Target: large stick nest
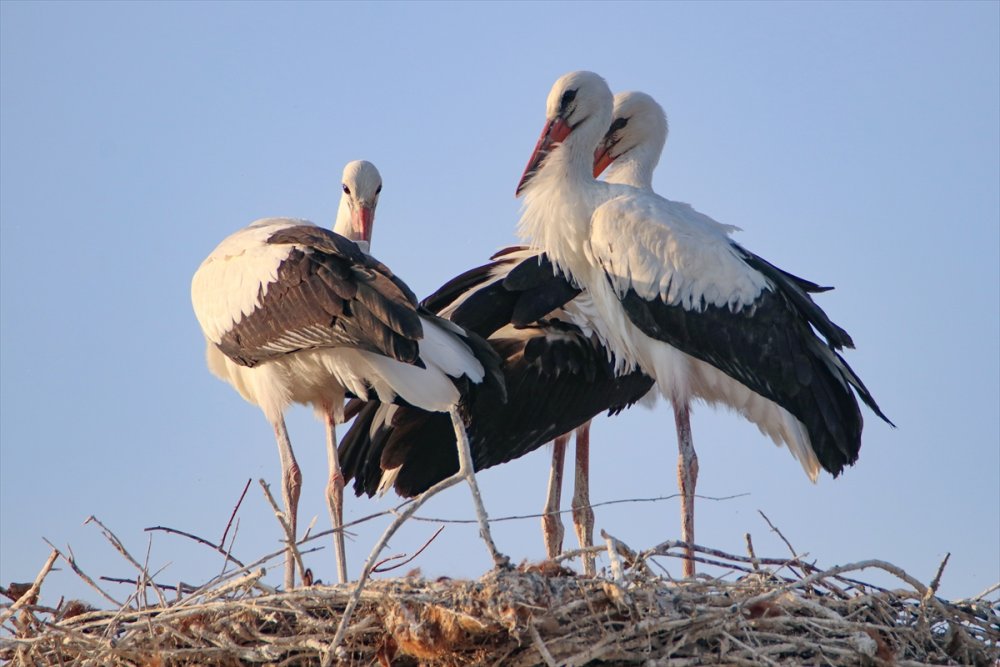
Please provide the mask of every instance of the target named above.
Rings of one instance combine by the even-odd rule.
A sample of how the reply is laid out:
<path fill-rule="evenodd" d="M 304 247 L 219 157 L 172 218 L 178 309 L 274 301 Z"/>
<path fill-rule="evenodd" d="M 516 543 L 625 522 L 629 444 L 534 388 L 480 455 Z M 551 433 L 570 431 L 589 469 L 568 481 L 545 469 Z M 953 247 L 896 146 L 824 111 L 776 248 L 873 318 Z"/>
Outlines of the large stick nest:
<path fill-rule="evenodd" d="M 178 593 L 172 602 L 161 589 L 156 604 L 149 605 L 142 593 L 120 609 L 99 612 L 74 601 L 46 610 L 25 597 L 3 611 L 5 636 L 0 637 L 0 658 L 16 665 L 311 665 L 315 664 L 380 665 L 734 665 L 815 664 L 834 665 L 996 664 L 1000 658 L 1000 603 L 985 597 L 950 603 L 935 596 L 936 581 L 927 587 L 889 563 L 870 561 L 822 570 L 795 559 L 757 559 L 698 548 L 701 561 L 729 567 L 730 576 L 679 581 L 654 573 L 652 556 L 678 556 L 677 543 L 666 543 L 639 555 L 607 535 L 610 573 L 587 579 L 552 563 L 489 574 L 477 581 L 431 580 L 412 577 L 368 582 L 340 646 L 330 645 L 354 587 L 350 585 L 306 587 L 280 593 L 260 584 L 261 569 L 206 589 Z M 890 590 L 862 583 L 844 574 L 877 567 L 901 579 L 905 588 Z"/>

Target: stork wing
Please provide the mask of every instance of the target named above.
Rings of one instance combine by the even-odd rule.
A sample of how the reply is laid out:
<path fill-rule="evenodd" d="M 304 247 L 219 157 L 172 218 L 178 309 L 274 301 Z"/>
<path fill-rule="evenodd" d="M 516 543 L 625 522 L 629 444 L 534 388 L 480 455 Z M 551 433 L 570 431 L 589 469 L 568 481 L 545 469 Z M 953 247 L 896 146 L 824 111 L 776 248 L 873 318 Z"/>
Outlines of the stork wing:
<path fill-rule="evenodd" d="M 256 224 L 227 239 L 200 268 L 193 283 L 194 306 L 208 338 L 236 363 L 249 366 L 302 349 L 330 347 L 350 347 L 375 352 L 408 363 L 416 362 L 422 330 L 415 295 L 383 265 L 360 251 L 354 243 L 328 230 L 298 221 L 274 220 Z M 229 304 L 224 318 L 219 312 L 218 303 Z M 229 295 L 243 295 L 234 301 Z"/>
<path fill-rule="evenodd" d="M 674 202 L 655 196 L 642 197 L 618 197 L 595 210 L 591 235 L 591 251 L 597 263 L 603 268 L 616 292 L 621 296 L 631 289 L 642 298 L 698 310 L 705 305 L 725 306 L 735 309 L 751 304 L 770 283 L 760 272 L 751 270 L 737 254 L 728 233 L 737 228 L 720 224 L 685 204 Z"/>
<path fill-rule="evenodd" d="M 639 203 L 615 199 L 595 214 L 592 251 L 599 264 L 604 267 L 630 321 L 644 333 L 718 369 L 760 395 L 781 405 L 807 426 L 814 451 L 825 469 L 836 474 L 857 458 L 862 421 L 853 388 L 880 417 L 886 419 L 856 374 L 831 348 L 851 341 L 848 335 L 832 323 L 809 296 L 803 284 L 741 248 L 707 224 L 708 219 L 686 205 L 669 202 L 662 206 L 651 200 Z M 816 336 L 813 325 L 834 338 L 829 344 Z M 671 224 L 681 218 L 685 224 Z"/>
<path fill-rule="evenodd" d="M 638 370 L 618 377 L 603 350 L 581 335 L 574 325 L 550 322 L 518 329 L 506 327 L 489 340 L 503 359 L 503 372 L 509 399 L 503 404 L 489 387 L 476 387 L 467 395 L 463 409 L 469 416 L 468 434 L 477 472 L 522 456 L 608 410 L 616 413 L 639 400 L 652 386 L 653 380 Z M 354 479 L 355 493 L 373 495 L 381 488 L 389 470 L 394 488 L 402 497 L 414 496 L 459 470 L 453 430 L 446 415 L 430 413 L 399 405 L 388 411 L 372 403 L 365 405 L 341 442 L 340 451 L 345 480 Z"/>

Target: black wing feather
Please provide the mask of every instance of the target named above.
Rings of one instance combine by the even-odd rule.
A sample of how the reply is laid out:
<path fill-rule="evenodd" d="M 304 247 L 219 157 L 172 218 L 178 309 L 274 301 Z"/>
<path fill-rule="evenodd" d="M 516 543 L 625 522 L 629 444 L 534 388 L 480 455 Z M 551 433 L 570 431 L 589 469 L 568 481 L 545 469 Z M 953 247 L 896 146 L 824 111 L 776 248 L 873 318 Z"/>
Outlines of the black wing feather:
<path fill-rule="evenodd" d="M 250 366 L 300 350 L 327 347 L 350 347 L 379 353 L 411 364 L 418 356 L 417 342 L 423 335 L 415 295 L 385 267 L 360 251 L 354 243 L 328 230 L 309 225 L 299 225 L 278 230 L 268 238 L 267 243 L 293 246 L 278 268 L 276 280 L 260 288 L 256 309 L 244 316 L 225 333 L 218 345 L 222 352 L 238 363 Z"/>
<path fill-rule="evenodd" d="M 835 349 L 854 348 L 854 343 L 850 335 L 843 329 L 831 321 L 824 311 L 809 296 L 809 292 L 823 292 L 833 288 L 821 287 L 817 284 L 781 270 L 765 260 L 733 243 L 738 253 L 749 266 L 768 277 L 795 307 L 798 311 L 819 333 L 825 337 L 829 345 Z"/>
<path fill-rule="evenodd" d="M 488 342 L 501 358 L 507 402 L 494 383 L 465 388 L 461 408 L 466 420 L 475 467 L 478 471 L 517 458 L 606 411 L 614 415 L 643 397 L 653 385 L 652 379 L 639 371 L 618 378 L 604 348 L 570 323 L 541 319 L 579 294 L 580 290 L 556 273 L 547 258 L 530 257 L 512 266 L 504 280 L 495 279 L 512 260 L 504 251 L 499 260 L 467 272 L 449 282 L 423 303 L 445 308 L 462 298 L 462 304 L 452 312 L 451 321 L 484 335 L 492 335 Z M 374 495 L 386 470 L 399 468 L 395 483 L 396 492 L 406 497 L 417 494 L 458 471 L 454 432 L 448 417 L 402 405 L 390 412 L 373 404 L 363 407 L 339 446 L 345 480 L 353 479 L 356 493 Z M 533 317 L 536 323 L 522 322 L 520 330 L 507 334 L 499 331 L 515 320 L 515 313 Z"/>
<path fill-rule="evenodd" d="M 476 471 L 517 459 L 583 424 L 604 411 L 616 413 L 640 400 L 652 387 L 653 380 L 639 371 L 617 378 L 612 365 L 603 355 L 603 350 L 581 335 L 568 339 L 564 334 L 546 343 L 544 327 L 520 332 L 517 337 L 492 338 L 490 342 L 503 359 L 503 373 L 509 399 L 504 404 L 491 387 L 472 386 L 462 408 L 469 417 L 467 429 Z M 416 495 L 459 470 L 454 433 L 447 415 L 426 412 L 409 407 L 398 407 L 390 423 L 377 423 L 377 417 L 386 414 L 370 404 L 363 408 L 340 444 L 344 479 L 354 479 L 355 493 L 373 495 L 378 488 L 384 470 L 400 468 L 393 488 L 404 498 Z M 561 363 L 557 368 L 549 362 L 559 355 L 575 358 L 576 364 Z M 591 381 L 586 375 L 568 370 L 573 367 L 590 369 Z M 535 351 L 531 358 L 524 353 L 529 341 Z"/>
<path fill-rule="evenodd" d="M 765 289 L 753 304 L 736 309 L 706 305 L 699 311 L 686 309 L 680 305 L 668 305 L 659 300 L 647 301 L 630 288 L 620 300 L 629 318 L 641 331 L 717 368 L 757 393 L 781 405 L 805 425 L 814 451 L 824 469 L 835 475 L 856 461 L 861 443 L 862 418 L 856 398 L 849 386 L 854 387 L 879 416 L 883 416 L 868 392 L 851 380 L 857 376 L 828 345 L 817 337 L 810 326 L 829 320 L 801 289 L 789 286 L 790 278 L 775 283 L 775 289 Z M 829 361 L 835 357 L 840 360 L 845 370 L 836 369 Z M 803 304 L 802 297 L 808 300 L 808 309 Z"/>

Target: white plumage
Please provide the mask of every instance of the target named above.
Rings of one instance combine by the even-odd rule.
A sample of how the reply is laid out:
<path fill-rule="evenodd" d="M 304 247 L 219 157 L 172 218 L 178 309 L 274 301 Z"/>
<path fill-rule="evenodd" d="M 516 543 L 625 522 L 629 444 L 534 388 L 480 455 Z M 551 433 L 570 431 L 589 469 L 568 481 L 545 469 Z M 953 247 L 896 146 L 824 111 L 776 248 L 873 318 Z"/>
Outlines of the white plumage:
<path fill-rule="evenodd" d="M 826 317 L 807 294 L 823 288 L 785 273 L 732 242 L 728 235 L 737 228 L 718 223 L 685 204 L 669 201 L 651 192 L 651 174 L 656 161 L 645 148 L 645 163 L 622 170 L 625 179 L 634 178 L 634 186 L 594 181 L 592 161 L 602 135 L 612 120 L 612 96 L 604 80 L 590 72 L 573 72 L 556 81 L 547 99 L 547 123 L 517 190 L 525 196 L 519 232 L 534 248 L 545 251 L 559 269 L 592 296 L 595 313 L 593 328 L 625 372 L 637 367 L 653 377 L 661 394 L 673 403 L 678 431 L 684 540 L 693 543 L 693 498 L 698 465 L 690 435 L 689 407 L 693 398 L 723 404 L 740 412 L 777 442 L 784 442 L 813 479 L 821 466 L 836 474 L 855 460 L 860 446 L 861 416 L 851 387 L 883 418 L 871 396 L 835 350 L 851 344 L 850 337 Z M 687 560 L 684 574 L 693 574 L 693 561 Z M 813 327 L 827 337 L 825 342 L 814 334 Z"/>
<path fill-rule="evenodd" d="M 192 281 L 192 302 L 207 343 L 207 363 L 212 373 L 231 384 L 246 400 L 260 407 L 274 428 L 282 464 L 286 518 L 294 535 L 301 477 L 284 424 L 283 413 L 291 403 L 311 405 L 326 424 L 330 464 L 327 497 L 334 528 L 342 525 L 342 478 L 336 454 L 335 424 L 342 422 L 345 394 L 392 403 L 398 397 L 425 410 L 452 412 L 456 430 L 463 427 L 454 410 L 461 396 L 455 381 L 484 382 L 488 371 L 484 360 L 496 365 L 485 345 L 471 340 L 461 328 L 421 311 L 412 292 L 385 267 L 363 252 L 368 245 L 382 179 L 372 164 L 361 161 L 348 164 L 343 174 L 342 195 L 335 227 L 343 236 L 299 219 L 265 218 L 227 237 L 201 264 Z M 335 534 L 339 578 L 346 580 L 342 533 Z M 290 553 L 286 565 L 285 586 L 292 587 L 294 572 Z"/>

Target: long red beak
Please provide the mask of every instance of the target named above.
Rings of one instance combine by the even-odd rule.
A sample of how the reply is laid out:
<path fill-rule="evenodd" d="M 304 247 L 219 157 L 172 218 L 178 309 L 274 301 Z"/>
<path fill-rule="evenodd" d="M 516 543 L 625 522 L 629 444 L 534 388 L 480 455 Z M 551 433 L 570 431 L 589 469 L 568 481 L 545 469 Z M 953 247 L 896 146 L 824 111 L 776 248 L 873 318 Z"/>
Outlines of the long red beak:
<path fill-rule="evenodd" d="M 374 207 L 361 205 L 355 212 L 355 216 L 352 223 L 355 232 L 359 237 L 360 240 L 370 243 L 372 230 L 374 219 Z"/>
<path fill-rule="evenodd" d="M 545 126 L 520 180 L 514 196 L 519 196 L 530 180 L 537 172 L 545 158 L 548 154 L 568 137 L 572 130 L 568 123 L 562 118 L 555 118 Z"/>
<path fill-rule="evenodd" d="M 602 142 L 595 152 L 593 170 L 593 175 L 595 179 L 613 162 L 615 158 L 611 154 L 612 145 L 605 142 Z"/>

